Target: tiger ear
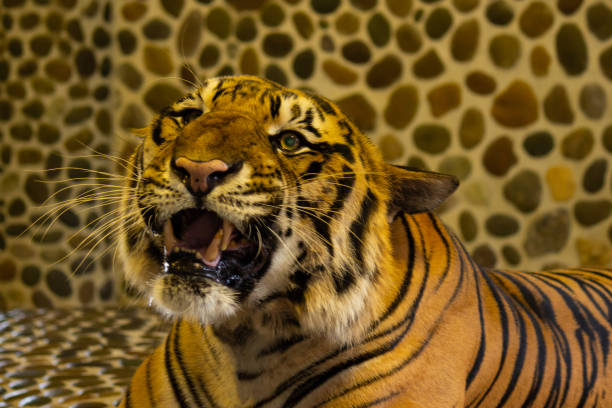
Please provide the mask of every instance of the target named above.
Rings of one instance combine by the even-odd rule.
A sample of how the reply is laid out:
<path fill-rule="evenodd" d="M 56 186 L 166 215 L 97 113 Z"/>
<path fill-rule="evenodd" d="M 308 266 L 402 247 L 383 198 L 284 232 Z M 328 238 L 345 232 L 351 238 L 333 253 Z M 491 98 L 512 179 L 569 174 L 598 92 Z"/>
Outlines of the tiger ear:
<path fill-rule="evenodd" d="M 453 176 L 410 168 L 400 166 L 388 165 L 387 171 L 389 175 L 391 194 L 391 202 L 389 206 L 389 216 L 391 220 L 400 210 L 409 213 L 414 213 L 430 211 L 436 208 L 440 205 L 455 191 L 459 184 L 457 178 Z"/>
<path fill-rule="evenodd" d="M 130 131 L 132 134 L 133 135 L 140 139 L 144 139 L 148 134 L 149 130 L 148 125 L 147 127 L 141 128 L 131 128 Z"/>

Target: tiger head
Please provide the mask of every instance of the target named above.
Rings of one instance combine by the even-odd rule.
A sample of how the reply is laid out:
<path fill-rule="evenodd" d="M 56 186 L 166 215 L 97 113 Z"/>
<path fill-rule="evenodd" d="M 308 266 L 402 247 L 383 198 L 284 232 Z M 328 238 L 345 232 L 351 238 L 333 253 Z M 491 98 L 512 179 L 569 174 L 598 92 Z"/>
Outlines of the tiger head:
<path fill-rule="evenodd" d="M 287 88 L 254 76 L 213 78 L 157 115 L 148 127 L 135 131 L 142 139 L 131 159 L 122 206 L 123 226 L 120 247 L 128 281 L 167 314 L 218 325 L 239 315 L 260 320 L 259 324 L 279 331 L 288 326 L 311 333 L 324 333 L 343 342 L 360 336 L 382 307 L 380 293 L 385 284 L 385 275 L 400 269 L 392 255 L 390 223 L 399 212 L 426 212 L 438 206 L 458 185 L 453 177 L 409 170 L 386 164 L 377 149 L 333 103 L 319 96 Z"/>

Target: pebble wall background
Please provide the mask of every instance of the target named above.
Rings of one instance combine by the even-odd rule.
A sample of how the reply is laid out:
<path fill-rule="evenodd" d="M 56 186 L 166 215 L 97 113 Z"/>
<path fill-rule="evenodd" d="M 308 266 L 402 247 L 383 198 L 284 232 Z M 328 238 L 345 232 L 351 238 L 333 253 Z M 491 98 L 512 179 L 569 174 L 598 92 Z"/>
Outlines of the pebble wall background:
<path fill-rule="evenodd" d="M 122 286 L 113 273 L 113 244 L 109 236 L 88 256 L 92 241 L 63 259 L 94 227 L 88 223 L 113 210 L 99 201 L 90 206 L 64 212 L 46 236 L 38 229 L 22 232 L 42 210 L 36 207 L 55 192 L 51 204 L 81 194 L 84 187 L 65 188 L 67 178 L 88 177 L 88 173 L 71 167 L 116 172 L 119 166 L 101 157 L 91 157 L 90 147 L 103 154 L 121 151 L 131 127 L 143 127 L 158 110 L 206 77 L 238 73 L 261 75 L 290 86 L 311 88 L 336 101 L 381 148 L 388 161 L 454 174 L 462 180 L 461 188 L 441 211 L 443 220 L 457 232 L 481 265 L 536 270 L 547 266 L 612 265 L 612 170 L 612 3 L 606 0 L 511 1 L 507 0 L 153 0 L 149 1 L 3 0 L 2 27 L 5 32 L 0 60 L 0 206 L 2 226 L 0 234 L 0 307 L 93 304 L 115 300 Z M 67 167 L 42 173 L 33 170 Z"/>

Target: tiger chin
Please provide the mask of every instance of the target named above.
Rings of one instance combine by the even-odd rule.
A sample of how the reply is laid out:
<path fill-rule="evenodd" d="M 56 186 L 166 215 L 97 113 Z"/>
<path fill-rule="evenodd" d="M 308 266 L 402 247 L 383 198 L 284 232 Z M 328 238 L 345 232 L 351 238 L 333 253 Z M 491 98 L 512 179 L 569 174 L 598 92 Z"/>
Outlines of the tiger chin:
<path fill-rule="evenodd" d="M 532 273 L 486 270 L 474 263 L 456 237 L 431 213 L 454 192 L 459 182 L 451 176 L 385 164 L 379 151 L 331 101 L 315 94 L 287 88 L 253 76 L 214 77 L 158 114 L 146 128 L 133 131 L 141 140 L 130 159 L 121 211 L 124 221 L 120 236 L 120 251 L 128 280 L 155 308 L 176 321 L 164 343 L 140 366 L 128 389 L 121 406 L 238 407 L 328 407 L 589 406 L 611 406 L 612 372 L 609 365 L 612 318 L 612 275 L 609 270 L 581 269 Z"/>

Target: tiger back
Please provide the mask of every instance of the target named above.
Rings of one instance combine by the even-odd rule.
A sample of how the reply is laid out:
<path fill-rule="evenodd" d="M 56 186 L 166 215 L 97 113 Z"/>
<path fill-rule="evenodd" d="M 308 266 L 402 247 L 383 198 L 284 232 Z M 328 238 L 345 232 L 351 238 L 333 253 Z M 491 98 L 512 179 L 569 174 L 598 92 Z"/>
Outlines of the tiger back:
<path fill-rule="evenodd" d="M 431 213 L 456 189 L 457 181 L 450 176 L 385 164 L 378 150 L 333 103 L 320 96 L 286 88 L 261 78 L 243 76 L 208 79 L 203 86 L 162 111 L 146 128 L 135 131 L 142 139 L 130 160 L 121 212 L 125 220 L 119 242 L 127 280 L 162 313 L 177 320 L 165 341 L 138 369 L 121 405 L 128 407 L 400 407 L 519 406 L 552 407 L 611 406 L 610 332 L 612 324 L 612 274 L 609 270 L 579 269 L 532 273 L 483 269 L 474 263 L 456 237 Z"/>

